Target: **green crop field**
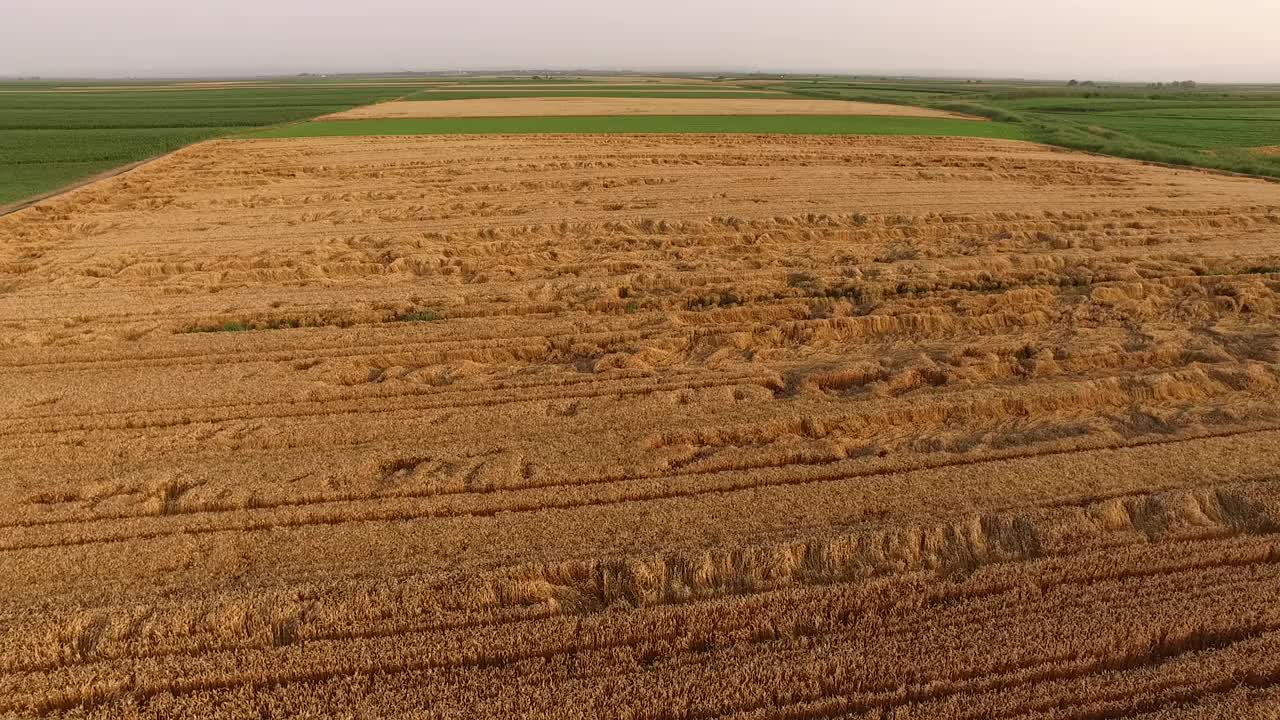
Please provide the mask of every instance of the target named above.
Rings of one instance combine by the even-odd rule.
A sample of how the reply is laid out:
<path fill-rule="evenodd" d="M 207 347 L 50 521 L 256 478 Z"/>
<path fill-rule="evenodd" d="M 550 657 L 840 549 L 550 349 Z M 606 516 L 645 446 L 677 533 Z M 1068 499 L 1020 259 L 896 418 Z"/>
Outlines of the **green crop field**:
<path fill-rule="evenodd" d="M 1033 139 L 1064 146 L 1141 159 L 1280 177 L 1280 159 L 1256 153 L 1255 148 L 1280 144 L 1280 106 L 1274 97 L 1221 96 L 1207 93 L 1203 96 L 1173 99 L 1096 97 L 1042 98 L 1035 101 L 992 99 L 986 105 L 1027 127 Z"/>
<path fill-rule="evenodd" d="M 1280 143 L 1280 101 L 1224 98 L 1184 99 L 1086 98 L 1069 98 L 999 101 L 995 103 L 1012 111 L 1031 115 L 1044 122 L 1047 118 L 1110 130 L 1153 142 L 1181 148 L 1208 149 L 1247 148 Z"/>
<path fill-rule="evenodd" d="M 377 135 L 605 133 L 748 133 L 771 134 L 858 134 L 968 136 L 1014 139 L 1025 138 L 1025 130 L 1015 125 L 944 118 L 804 115 L 742 116 L 628 116 L 369 119 L 302 123 L 255 132 L 251 137 L 268 138 Z"/>
<path fill-rule="evenodd" d="M 100 89 L 92 85 L 81 86 L 92 91 L 53 91 L 48 83 L 33 84 L 9 83 L 0 88 L 0 206 L 46 192 L 109 169 L 160 154 L 203 139 L 259 127 L 300 120 L 406 94 L 412 89 L 380 87 L 326 88 L 305 84 L 276 88 L 180 89 L 139 85 L 121 89 Z"/>
<path fill-rule="evenodd" d="M 118 166 L 164 153 L 190 143 L 242 128 L 236 127 L 185 127 L 181 128 L 75 129 L 0 129 L 0 206 L 54 189 Z"/>
<path fill-rule="evenodd" d="M 1144 160 L 1280 177 L 1280 158 L 1259 154 L 1255 148 L 1280 144 L 1280 86 L 1149 87 L 1138 85 L 1077 85 L 1022 82 L 985 82 L 828 78 L 790 79 L 782 88 L 793 94 L 808 97 L 900 103 L 978 114 L 1022 127 L 1028 139 L 1067 147 Z"/>

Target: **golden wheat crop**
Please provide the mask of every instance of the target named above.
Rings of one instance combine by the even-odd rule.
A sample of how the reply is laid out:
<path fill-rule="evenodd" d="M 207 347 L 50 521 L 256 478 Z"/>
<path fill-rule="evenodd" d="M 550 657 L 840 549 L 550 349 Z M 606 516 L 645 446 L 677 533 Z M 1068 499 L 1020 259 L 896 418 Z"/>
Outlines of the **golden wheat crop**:
<path fill-rule="evenodd" d="M 666 98 L 620 97 L 508 97 L 443 100 L 402 100 L 363 106 L 324 116 L 322 120 L 394 118 L 545 116 L 650 115 L 859 115 L 949 118 L 981 121 L 985 118 L 914 106 L 842 100 L 783 98 Z M 723 90 L 729 95 L 735 92 L 748 93 L 752 90 Z"/>
<path fill-rule="evenodd" d="M 1280 695 L 1280 185 L 1059 151 L 1031 144 L 973 139 L 689 135 L 363 138 L 210 142 L 0 219 L 0 715 L 100 717 L 783 718 L 1270 718 Z"/>

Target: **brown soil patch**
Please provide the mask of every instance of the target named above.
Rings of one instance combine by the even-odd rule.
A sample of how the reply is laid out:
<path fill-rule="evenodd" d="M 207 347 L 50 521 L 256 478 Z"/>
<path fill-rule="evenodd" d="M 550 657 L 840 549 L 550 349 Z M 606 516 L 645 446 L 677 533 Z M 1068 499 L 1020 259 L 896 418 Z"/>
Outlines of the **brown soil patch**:
<path fill-rule="evenodd" d="M 974 120 L 983 119 L 937 110 L 908 106 L 833 100 L 746 98 L 664 98 L 570 97 L 564 98 L 516 97 L 425 101 L 396 101 L 360 107 L 319 118 L 324 120 L 403 118 L 542 116 L 659 115 L 863 115 L 960 118 Z"/>
<path fill-rule="evenodd" d="M 1255 152 L 1268 156 L 1280 156 L 1280 145 L 1276 146 L 1267 146 L 1255 148 Z"/>
<path fill-rule="evenodd" d="M 208 142 L 0 220 L 0 715 L 102 717 L 390 716 L 513 717 L 1040 717 L 1261 717 L 1280 701 L 1280 485 L 1280 189 L 1267 183 L 976 138 L 607 136 L 364 138 Z"/>

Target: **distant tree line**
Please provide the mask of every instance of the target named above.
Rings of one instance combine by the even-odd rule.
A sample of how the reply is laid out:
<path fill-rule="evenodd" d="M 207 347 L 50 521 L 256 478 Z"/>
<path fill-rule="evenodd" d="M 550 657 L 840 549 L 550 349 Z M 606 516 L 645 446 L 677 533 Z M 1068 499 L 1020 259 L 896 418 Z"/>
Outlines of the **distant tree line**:
<path fill-rule="evenodd" d="M 1149 89 L 1158 89 L 1189 90 L 1197 87 L 1197 82 L 1190 80 L 1183 81 L 1146 83 L 1145 87 Z M 1066 84 L 1072 87 L 1097 87 L 1098 83 L 1090 80 L 1080 81 L 1073 79 Z"/>

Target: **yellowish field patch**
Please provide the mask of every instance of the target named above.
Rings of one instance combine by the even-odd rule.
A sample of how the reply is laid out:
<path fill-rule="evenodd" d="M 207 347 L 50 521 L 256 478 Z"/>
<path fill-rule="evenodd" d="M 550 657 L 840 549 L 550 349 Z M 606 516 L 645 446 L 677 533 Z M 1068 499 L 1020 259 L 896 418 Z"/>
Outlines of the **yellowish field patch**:
<path fill-rule="evenodd" d="M 704 98 L 648 98 L 580 97 L 560 98 L 518 97 L 427 101 L 396 101 L 360 107 L 319 118 L 324 120 L 403 118 L 582 116 L 637 115 L 855 115 L 982 119 L 938 110 L 900 105 L 816 99 Z"/>
<path fill-rule="evenodd" d="M 1265 718 L 1280 702 L 1280 338 L 1280 188 L 1265 182 L 1067 152 L 1033 144 L 968 138 L 743 135 L 523 135 L 222 141 L 198 144 L 127 173 L 0 218 L 0 717 L 130 718 L 375 717 L 485 719 L 798 718 Z"/>
<path fill-rule="evenodd" d="M 625 82 L 648 83 L 664 83 L 677 82 L 690 84 L 711 85 L 717 84 L 719 82 L 706 78 L 674 76 L 605 75 L 576 76 L 594 82 L 601 82 L 616 83 Z"/>
<path fill-rule="evenodd" d="M 763 90 L 732 87 L 666 87 L 645 83 L 619 83 L 597 84 L 575 83 L 577 84 L 486 84 L 454 85 L 429 88 L 434 92 L 467 92 L 471 93 L 490 90 L 523 90 L 531 92 L 546 90 L 575 90 L 587 92 L 591 91 L 608 90 L 645 91 L 667 93 L 712 93 L 729 95 L 743 93 L 758 94 Z"/>

